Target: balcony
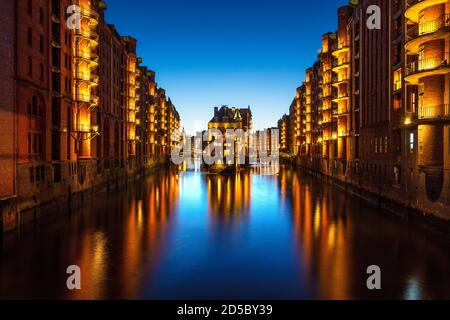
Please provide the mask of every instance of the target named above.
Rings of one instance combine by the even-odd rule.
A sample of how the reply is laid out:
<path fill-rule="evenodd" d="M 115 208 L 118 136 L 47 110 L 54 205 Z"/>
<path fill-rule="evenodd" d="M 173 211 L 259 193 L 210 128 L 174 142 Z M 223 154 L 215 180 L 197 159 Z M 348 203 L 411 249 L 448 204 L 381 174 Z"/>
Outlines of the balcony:
<path fill-rule="evenodd" d="M 342 59 L 344 60 L 337 60 L 333 61 L 333 65 L 332 63 L 333 69 L 332 67 L 333 72 L 336 72 L 340 70 L 341 69 L 349 67 L 349 61 L 346 59 Z"/>
<path fill-rule="evenodd" d="M 91 104 L 93 100 L 90 94 L 75 94 L 74 99 L 74 101 L 78 102 L 87 103 Z"/>
<path fill-rule="evenodd" d="M 346 130 L 339 130 L 338 135 L 338 137 L 346 137 L 350 136 L 351 132 L 350 134 L 350 131 Z"/>
<path fill-rule="evenodd" d="M 337 102 L 349 99 L 350 97 L 348 93 L 343 93 L 343 94 L 335 96 L 332 100 L 334 101 L 332 102 Z"/>
<path fill-rule="evenodd" d="M 99 82 L 99 77 L 96 75 L 83 72 L 79 72 L 75 74 L 75 80 L 89 82 L 90 85 L 93 86 L 97 86 Z"/>
<path fill-rule="evenodd" d="M 414 22 L 414 23 L 418 23 L 419 19 L 420 12 L 424 9 L 430 6 L 447 2 L 449 0 L 407 0 L 406 2 L 406 6 L 405 17 Z"/>
<path fill-rule="evenodd" d="M 411 63 L 407 65 L 405 73 L 405 80 L 412 84 L 418 84 L 419 79 L 427 76 L 436 75 L 442 75 L 446 74 L 450 72 L 450 55 L 447 51 L 447 53 L 434 57 L 424 59 L 420 59 L 416 62 Z"/>
<path fill-rule="evenodd" d="M 91 133 L 89 132 L 93 131 L 90 124 L 78 124 L 78 126 L 76 126 L 76 130 L 74 131 L 81 133 Z"/>
<path fill-rule="evenodd" d="M 90 105 L 91 108 L 94 107 L 98 106 L 99 102 L 99 97 L 95 95 L 91 94 L 75 94 L 74 97 L 74 101 L 81 103 L 85 103 Z"/>
<path fill-rule="evenodd" d="M 99 105 L 99 97 L 96 95 L 92 95 L 92 100 L 91 107 L 95 107 Z"/>
<path fill-rule="evenodd" d="M 332 85 L 335 87 L 337 87 L 341 85 L 342 84 L 347 84 L 349 81 L 348 77 L 333 77 L 333 81 Z"/>
<path fill-rule="evenodd" d="M 418 119 L 421 120 L 435 120 L 450 119 L 450 111 L 449 104 L 441 104 L 443 105 L 431 106 L 425 106 L 419 107 L 418 114 Z"/>
<path fill-rule="evenodd" d="M 96 11 L 91 7 L 89 8 L 85 6 L 81 5 L 80 1 L 79 0 L 75 0 L 75 4 L 79 6 L 81 10 L 81 12 L 80 13 L 82 18 L 84 18 L 89 19 L 91 23 L 96 25 L 98 24 L 99 16 L 98 12 Z"/>
<path fill-rule="evenodd" d="M 53 39 L 51 43 L 52 47 L 55 48 L 59 49 L 61 48 L 61 44 L 59 40 L 57 39 Z"/>
<path fill-rule="evenodd" d="M 84 50 L 77 49 L 75 52 L 74 57 L 77 59 L 81 59 L 86 61 L 90 63 L 91 65 L 96 66 L 98 65 L 99 61 L 99 57 L 98 55 L 91 52 L 89 51 L 91 50 Z"/>
<path fill-rule="evenodd" d="M 323 83 L 322 87 L 323 86 L 324 87 L 329 86 L 332 82 L 332 81 L 331 77 L 326 77 L 328 78 L 324 78 Z"/>
<path fill-rule="evenodd" d="M 74 35 L 85 39 L 89 41 L 93 42 L 97 45 L 99 41 L 99 35 L 95 32 L 93 30 L 87 29 L 83 29 L 83 28 L 81 29 L 74 29 Z"/>
<path fill-rule="evenodd" d="M 349 108 L 346 106 L 339 106 L 338 109 L 338 116 L 345 116 L 349 115 Z"/>
<path fill-rule="evenodd" d="M 348 52 L 350 49 L 349 43 L 346 41 L 341 43 L 340 43 L 334 46 L 333 45 L 332 52 L 333 56 L 337 57 L 342 53 Z"/>
<path fill-rule="evenodd" d="M 59 18 L 56 13 L 52 13 L 51 16 L 52 23 L 53 22 L 57 24 L 60 24 L 61 22 Z"/>
<path fill-rule="evenodd" d="M 420 46 L 424 43 L 432 40 L 445 39 L 448 35 L 450 31 L 450 14 L 445 14 L 434 20 L 421 23 L 416 25 L 408 30 L 407 31 L 406 42 L 405 46 L 406 50 L 410 51 L 414 53 L 418 53 Z"/>

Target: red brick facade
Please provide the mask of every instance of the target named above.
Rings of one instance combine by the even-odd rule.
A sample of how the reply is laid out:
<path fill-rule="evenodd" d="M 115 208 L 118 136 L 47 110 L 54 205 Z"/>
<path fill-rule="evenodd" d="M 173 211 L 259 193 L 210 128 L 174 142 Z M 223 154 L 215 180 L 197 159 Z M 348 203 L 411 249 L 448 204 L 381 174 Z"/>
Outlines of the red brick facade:
<path fill-rule="evenodd" d="M 288 149 L 298 156 L 298 164 L 304 167 L 331 177 L 346 186 L 350 186 L 375 198 L 383 198 L 446 219 L 450 219 L 450 61 L 450 1 L 440 0 L 433 1 L 403 0 L 365 0 L 338 9 L 338 27 L 336 32 L 324 34 L 318 60 L 306 72 L 305 80 L 300 90 L 300 119 L 291 105 L 289 119 L 296 124 L 290 128 Z M 368 8 L 376 4 L 380 9 L 381 29 L 369 29 L 366 24 L 369 17 Z M 330 46 L 332 55 L 332 90 L 328 89 Z M 299 153 L 295 145 L 299 140 L 300 144 Z"/>
<path fill-rule="evenodd" d="M 7 0 L 2 6 L 0 28 L 0 55 L 2 96 L 0 100 L 0 155 L 0 214 L 3 229 L 8 229 L 25 222 L 87 190 L 116 186 L 134 176 L 162 164 L 174 143 L 168 140 L 172 132 L 178 129 L 180 120 L 175 108 L 164 95 L 162 100 L 140 99 L 141 80 L 148 89 L 150 95 L 155 96 L 157 91 L 154 74 L 149 76 L 151 85 L 146 77 L 141 77 L 140 60 L 137 56 L 137 40 L 119 35 L 113 26 L 106 23 L 104 17 L 105 3 L 101 1 L 73 0 Z M 149 132 L 155 128 L 150 122 L 156 119 L 148 116 L 150 101 L 158 101 L 154 109 L 163 108 L 160 114 L 160 130 L 151 137 Z M 80 27 L 70 31 L 66 22 L 75 12 L 67 9 L 73 4 L 80 8 Z M 141 151 L 151 139 L 154 145 Z M 146 132 L 146 137 L 141 137 L 139 132 Z"/>

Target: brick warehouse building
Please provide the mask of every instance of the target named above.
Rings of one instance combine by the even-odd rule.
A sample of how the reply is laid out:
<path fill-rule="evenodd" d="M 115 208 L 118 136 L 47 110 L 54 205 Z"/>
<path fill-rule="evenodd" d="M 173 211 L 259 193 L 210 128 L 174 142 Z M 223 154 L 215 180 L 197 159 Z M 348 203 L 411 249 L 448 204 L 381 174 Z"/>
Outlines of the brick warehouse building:
<path fill-rule="evenodd" d="M 175 143 L 170 140 L 171 134 L 180 128 L 180 117 L 172 103 L 156 86 L 155 73 L 140 65 L 142 61 L 136 54 L 137 40 L 119 35 L 115 28 L 104 20 L 105 2 L 94 0 L 5 0 L 2 4 L 0 38 L 1 42 L 0 61 L 2 72 L 0 78 L 2 93 L 0 100 L 0 129 L 2 133 L 0 147 L 0 218 L 2 230 L 10 229 L 64 203 L 70 198 L 87 190 L 109 188 L 124 183 L 127 179 L 164 163 Z M 67 26 L 67 10 L 72 4 L 80 7 L 80 26 L 71 31 Z"/>
<path fill-rule="evenodd" d="M 291 136 L 289 150 L 296 155 L 298 164 L 307 169 L 323 174 L 371 199 L 388 199 L 395 203 L 443 218 L 450 219 L 450 39 L 450 0 L 364 0 L 360 1 L 350 1 L 350 5 L 339 8 L 337 31 L 323 35 L 317 61 L 306 71 L 305 80 L 296 95 L 300 109 L 298 118 L 291 104 L 289 119 L 295 122 L 287 136 Z M 381 10 L 381 29 L 367 29 L 368 7 L 376 4 Z M 295 148 L 293 141 L 300 145 Z"/>

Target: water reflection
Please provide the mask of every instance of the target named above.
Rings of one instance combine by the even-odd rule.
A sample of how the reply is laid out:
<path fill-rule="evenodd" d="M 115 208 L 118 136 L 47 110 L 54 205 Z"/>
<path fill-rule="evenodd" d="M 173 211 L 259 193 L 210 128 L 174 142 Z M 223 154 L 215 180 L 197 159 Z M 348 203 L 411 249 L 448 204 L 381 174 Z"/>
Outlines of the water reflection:
<path fill-rule="evenodd" d="M 320 180 L 283 168 L 275 175 L 266 175 L 266 168 L 256 167 L 232 176 L 212 176 L 197 172 L 167 172 L 154 175 L 143 181 L 130 183 L 126 189 L 98 195 L 88 200 L 79 208 L 44 217 L 36 223 L 6 235 L 1 243 L 0 266 L 0 298 L 60 298 L 75 299 L 142 298 L 233 298 L 340 299 L 373 298 L 416 299 L 450 298 L 450 261 L 448 240 L 411 226 L 371 207 Z M 380 265 L 382 272 L 382 291 L 371 292 L 366 289 L 366 268 L 373 264 Z M 66 267 L 74 264 L 80 266 L 82 273 L 82 291 L 66 290 Z"/>
<path fill-rule="evenodd" d="M 219 219 L 225 222 L 235 219 L 239 219 L 240 216 L 248 214 L 250 212 L 251 182 L 252 177 L 250 172 L 244 171 L 231 176 L 211 175 L 206 175 L 205 177 L 207 186 L 208 198 L 208 210 L 214 219 Z"/>
<path fill-rule="evenodd" d="M 283 197 L 291 204 L 292 225 L 299 252 L 299 258 L 305 266 L 303 279 L 313 284 L 315 298 L 330 299 L 378 298 L 403 299 L 429 299 L 450 296 L 450 276 L 445 270 L 450 262 L 448 239 L 439 239 L 435 236 L 425 233 L 423 229 L 407 226 L 404 221 L 393 219 L 392 214 L 378 211 L 362 202 L 319 180 L 301 176 L 289 170 L 283 170 L 280 175 L 280 190 L 284 190 Z M 366 276 L 366 268 L 372 264 L 379 265 L 382 271 L 382 291 L 368 291 L 365 285 Z"/>
<path fill-rule="evenodd" d="M 286 185 L 281 188 L 288 191 L 284 194 L 285 199 L 290 202 L 292 210 L 293 228 L 300 252 L 299 257 L 305 265 L 305 271 L 304 278 L 312 277 L 319 298 L 326 299 L 348 299 L 353 298 L 350 289 L 355 278 L 355 272 L 349 264 L 352 252 L 350 244 L 352 231 L 351 227 L 347 222 L 347 216 L 346 199 L 341 197 L 332 197 L 329 186 L 324 185 L 317 188 L 317 181 L 309 180 L 305 182 L 300 181 L 300 176 L 291 171 L 282 170 L 281 174 L 280 183 Z"/>

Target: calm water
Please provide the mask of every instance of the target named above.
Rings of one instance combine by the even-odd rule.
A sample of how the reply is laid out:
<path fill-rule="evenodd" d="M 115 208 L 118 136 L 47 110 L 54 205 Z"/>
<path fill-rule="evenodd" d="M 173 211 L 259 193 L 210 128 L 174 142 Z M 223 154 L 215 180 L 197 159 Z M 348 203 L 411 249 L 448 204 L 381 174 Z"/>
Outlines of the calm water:
<path fill-rule="evenodd" d="M 161 173 L 120 191 L 97 195 L 79 208 L 44 217 L 36 223 L 8 234 L 1 242 L 0 267 L 0 298 L 133 299 L 259 298 L 264 299 L 343 299 L 376 298 L 415 299 L 450 298 L 450 245 L 449 241 L 383 213 L 350 196 L 313 178 L 282 168 L 278 176 L 265 176 L 256 170 L 231 177 L 214 177 L 192 172 Z M 380 265 L 382 272 L 382 291 L 371 292 L 366 289 L 366 267 L 373 264 Z M 66 288 L 66 269 L 68 265 L 79 265 L 82 273 L 82 290 L 70 292 Z"/>

